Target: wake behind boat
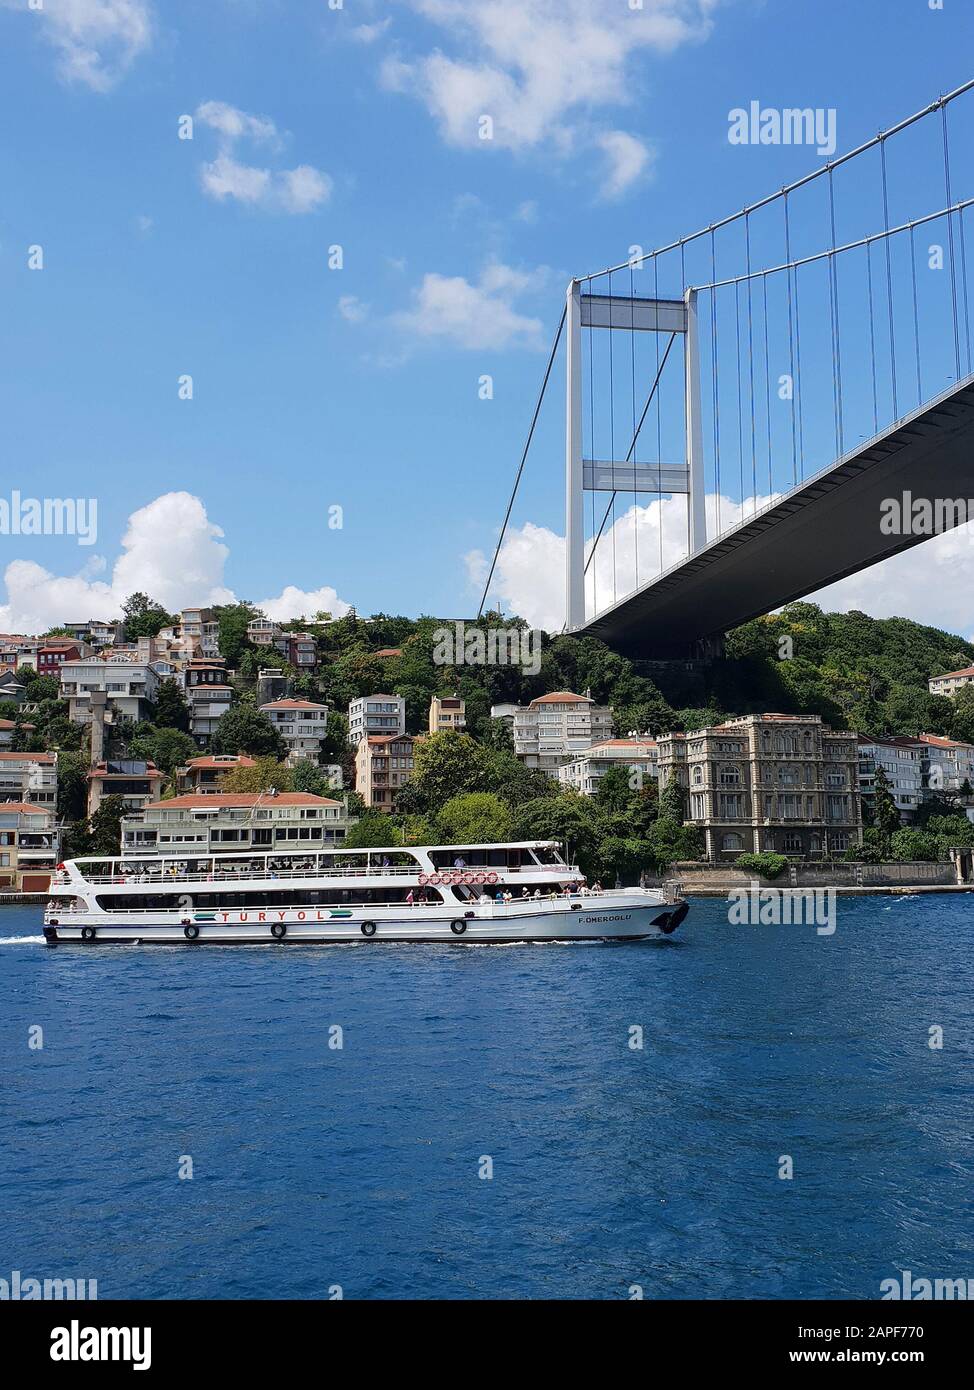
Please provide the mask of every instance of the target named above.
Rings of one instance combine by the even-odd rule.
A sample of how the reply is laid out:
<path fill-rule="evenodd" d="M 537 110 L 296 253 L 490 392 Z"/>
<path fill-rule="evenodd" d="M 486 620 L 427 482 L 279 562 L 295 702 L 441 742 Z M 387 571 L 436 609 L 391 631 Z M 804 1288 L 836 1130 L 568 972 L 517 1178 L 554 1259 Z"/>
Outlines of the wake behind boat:
<path fill-rule="evenodd" d="M 689 910 L 674 890 L 589 887 L 578 868 L 566 862 L 556 841 L 496 844 L 177 857 L 166 855 L 80 858 L 60 864 L 51 879 L 51 895 L 43 919 L 47 943 L 188 943 L 238 944 L 277 941 L 321 944 L 335 942 L 509 942 L 643 939 L 671 935 Z"/>

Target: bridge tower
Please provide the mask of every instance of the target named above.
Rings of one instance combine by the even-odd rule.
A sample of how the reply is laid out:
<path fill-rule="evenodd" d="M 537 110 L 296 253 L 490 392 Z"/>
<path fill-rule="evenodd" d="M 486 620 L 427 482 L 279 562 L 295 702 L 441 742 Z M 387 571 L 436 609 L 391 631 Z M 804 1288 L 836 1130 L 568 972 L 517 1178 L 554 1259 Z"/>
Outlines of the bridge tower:
<path fill-rule="evenodd" d="M 684 299 L 671 300 L 584 292 L 580 280 L 569 282 L 566 304 L 566 559 L 567 631 L 585 626 L 585 549 L 583 517 L 585 491 L 684 494 L 688 497 L 690 555 L 695 554 L 706 545 L 704 466 L 696 290 L 687 289 Z M 684 344 L 685 429 L 685 461 L 678 465 L 639 463 L 634 460 L 635 437 L 624 461 L 583 458 L 582 401 L 582 328 L 629 332 L 638 331 L 682 336 Z"/>

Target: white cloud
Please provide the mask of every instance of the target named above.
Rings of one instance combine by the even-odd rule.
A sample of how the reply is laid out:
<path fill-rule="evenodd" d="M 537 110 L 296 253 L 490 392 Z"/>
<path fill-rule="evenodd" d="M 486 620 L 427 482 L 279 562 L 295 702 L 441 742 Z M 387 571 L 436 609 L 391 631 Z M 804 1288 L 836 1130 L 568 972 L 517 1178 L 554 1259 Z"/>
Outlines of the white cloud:
<path fill-rule="evenodd" d="M 152 39 L 152 21 L 148 0 L 43 0 L 43 8 L 29 12 L 28 19 L 41 24 L 41 32 L 58 53 L 58 71 L 65 80 L 80 82 L 97 91 L 107 91 L 116 83 Z M 0 0 L 1 6 L 27 12 L 27 0 Z"/>
<path fill-rule="evenodd" d="M 215 130 L 229 141 L 247 137 L 259 143 L 278 144 L 278 133 L 275 123 L 269 117 L 250 114 L 223 102 L 210 101 L 200 104 L 195 113 L 195 122 L 205 125 Z"/>
<path fill-rule="evenodd" d="M 271 180 L 271 171 L 242 164 L 227 155 L 220 155 L 214 161 L 204 164 L 201 169 L 201 180 L 204 191 L 217 200 L 228 198 L 251 204 L 258 204 L 268 197 Z"/>
<path fill-rule="evenodd" d="M 620 129 L 603 133 L 596 141 L 606 157 L 608 166 L 602 187 L 603 197 L 612 200 L 621 197 L 642 175 L 650 161 L 652 151 L 642 142 Z"/>
<path fill-rule="evenodd" d="M 278 597 L 265 599 L 256 605 L 273 621 L 285 621 L 302 616 L 310 620 L 318 612 L 329 612 L 333 618 L 342 617 L 350 611 L 350 605 L 340 598 L 334 588 L 326 586 L 314 591 L 303 591 L 291 585 L 285 587 Z"/>
<path fill-rule="evenodd" d="M 381 80 L 388 89 L 412 95 L 425 105 L 447 142 L 460 147 L 526 149 L 544 145 L 566 152 L 602 142 L 594 115 L 600 108 L 627 106 L 640 94 L 631 72 L 633 56 L 642 51 L 666 55 L 685 43 L 704 39 L 710 31 L 710 16 L 720 0 L 644 0 L 640 9 L 632 9 L 622 0 L 516 0 L 408 0 L 414 10 L 441 29 L 443 44 L 414 58 L 389 57 L 381 67 Z M 622 187 L 631 184 L 639 141 L 623 151 L 617 139 L 623 132 L 609 131 L 616 144 L 613 168 Z M 492 139 L 483 140 L 478 123 L 485 114 L 493 121 Z"/>
<path fill-rule="evenodd" d="M 144 591 L 170 611 L 194 604 L 218 604 L 234 601 L 234 594 L 224 583 L 224 570 L 229 554 L 221 528 L 209 520 L 202 500 L 186 492 L 171 492 L 158 497 L 129 516 L 121 551 L 112 568 L 110 581 L 93 578 L 107 569 L 105 559 L 96 556 L 79 573 L 58 577 L 35 562 L 21 559 L 9 562 L 4 573 L 8 601 L 0 606 L 0 631 L 35 633 L 64 622 L 96 617 L 106 620 L 121 615 L 123 601 L 135 591 Z M 289 586 L 277 597 L 265 601 L 269 616 L 292 616 L 327 609 L 339 616 L 349 608 L 330 587 L 307 593 Z"/>
<path fill-rule="evenodd" d="M 363 322 L 367 318 L 369 310 L 369 305 L 363 303 L 356 295 L 342 295 L 338 301 L 338 312 L 347 322 L 355 324 Z"/>
<path fill-rule="evenodd" d="M 475 284 L 460 276 L 447 276 L 434 272 L 427 273 L 414 295 L 414 308 L 392 315 L 392 322 L 402 332 L 430 340 L 443 339 L 465 349 L 502 349 L 515 346 L 537 348 L 542 345 L 542 324 L 539 319 L 521 314 L 514 307 L 514 301 L 525 292 L 543 286 L 547 276 L 545 267 L 527 274 L 497 262 L 491 262 L 485 267 Z"/>
<path fill-rule="evenodd" d="M 195 121 L 217 132 L 220 147 L 216 158 L 201 165 L 200 176 L 204 192 L 219 201 L 230 199 L 252 206 L 298 215 L 310 212 L 330 198 L 333 184 L 329 176 L 305 163 L 289 170 L 273 170 L 243 162 L 236 155 L 237 142 L 248 141 L 277 148 L 281 142 L 275 123 L 269 117 L 253 115 L 222 102 L 208 101 L 200 105 L 195 112 Z"/>
<path fill-rule="evenodd" d="M 875 617 L 904 617 L 963 635 L 972 633 L 970 595 L 974 590 L 974 523 L 968 523 L 807 597 L 827 611 L 861 610 Z M 586 607 L 590 616 L 635 588 L 637 552 L 640 585 L 681 560 L 686 552 L 686 504 L 682 498 L 662 498 L 642 507 L 628 506 L 604 533 L 586 580 Z M 565 621 L 565 538 L 549 529 L 529 522 L 508 532 L 498 560 L 487 601 L 492 605 L 500 599 L 505 609 L 548 631 L 560 631 Z M 754 499 L 745 499 L 744 504 L 720 497 L 720 530 L 726 531 L 755 511 Z M 479 598 L 488 568 L 484 552 L 474 551 L 464 556 L 471 589 Z M 708 535 L 716 535 L 717 496 L 707 496 Z M 759 509 L 774 499 L 759 495 L 755 504 Z M 618 586 L 613 592 L 613 556 Z M 661 566 L 660 521 L 663 529 Z"/>
<path fill-rule="evenodd" d="M 370 24 L 364 24 L 354 27 L 351 32 L 352 38 L 358 42 L 365 44 L 371 44 L 381 37 L 387 30 L 392 22 L 390 17 Z"/>
<path fill-rule="evenodd" d="M 971 595 L 974 591 L 974 522 L 934 537 L 874 567 L 840 581 L 810 596 L 810 600 L 830 611 L 862 610 L 874 617 L 902 616 L 970 637 L 972 632 Z"/>

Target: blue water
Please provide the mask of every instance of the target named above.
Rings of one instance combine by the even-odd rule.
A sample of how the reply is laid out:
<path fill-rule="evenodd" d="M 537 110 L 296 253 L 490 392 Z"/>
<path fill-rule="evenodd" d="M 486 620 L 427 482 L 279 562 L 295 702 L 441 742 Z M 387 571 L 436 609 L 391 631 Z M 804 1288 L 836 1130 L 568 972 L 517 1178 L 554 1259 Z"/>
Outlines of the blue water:
<path fill-rule="evenodd" d="M 323 1297 L 337 1284 L 347 1297 L 626 1297 L 635 1283 L 650 1297 L 877 1297 L 881 1280 L 909 1268 L 915 1276 L 974 1277 L 970 1092 L 974 1003 L 974 895 L 840 900 L 836 935 L 823 938 L 810 928 L 728 926 L 725 902 L 697 900 L 678 940 L 622 945 L 45 949 L 39 942 L 36 909 L 0 910 L 0 1273 L 97 1278 L 100 1297 Z M 28 1027 L 42 1025 L 44 1049 L 28 1049 Z M 929 1026 L 943 1026 L 943 1050 L 928 1047 Z M 780 1155 L 793 1157 L 794 1179 L 778 1178 Z M 327 1046 L 331 1024 L 344 1029 L 342 1051 Z M 643 1050 L 628 1047 L 632 1024 L 644 1027 Z M 178 1179 L 180 1156 L 193 1158 L 193 1180 Z M 478 1177 L 482 1155 L 493 1159 L 493 1178 Z"/>

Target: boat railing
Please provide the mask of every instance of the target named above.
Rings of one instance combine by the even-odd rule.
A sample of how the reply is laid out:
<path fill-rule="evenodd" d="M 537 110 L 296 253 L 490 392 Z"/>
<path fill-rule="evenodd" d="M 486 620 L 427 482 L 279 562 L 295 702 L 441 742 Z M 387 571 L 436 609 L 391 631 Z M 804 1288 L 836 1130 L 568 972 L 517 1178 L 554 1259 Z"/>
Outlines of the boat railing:
<path fill-rule="evenodd" d="M 513 868 L 498 866 L 470 866 L 429 871 L 420 866 L 313 866 L 286 868 L 257 864 L 227 866 L 201 872 L 188 873 L 160 866 L 145 870 L 120 868 L 111 874 L 82 874 L 83 882 L 93 885 L 125 885 L 155 883 L 178 885 L 190 883 L 231 882 L 243 879 L 276 880 L 331 878 L 367 879 L 393 877 L 420 879 L 425 882 L 474 887 L 506 880 L 516 874 L 538 873 L 551 877 L 582 878 L 575 866 L 526 865 Z M 78 881 L 67 874 L 54 873 L 50 885 L 69 887 Z"/>

